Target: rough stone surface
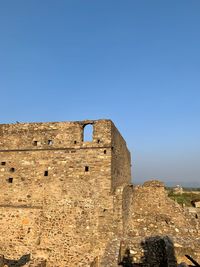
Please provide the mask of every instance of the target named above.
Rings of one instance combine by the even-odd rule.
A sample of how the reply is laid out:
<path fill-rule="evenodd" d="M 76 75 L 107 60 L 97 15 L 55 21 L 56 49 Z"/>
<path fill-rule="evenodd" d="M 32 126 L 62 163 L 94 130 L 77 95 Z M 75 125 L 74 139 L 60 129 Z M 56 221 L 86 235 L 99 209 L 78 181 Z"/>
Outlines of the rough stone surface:
<path fill-rule="evenodd" d="M 56 123 L 33 123 L 0 125 L 0 234 L 0 244 L 1 252 L 7 259 L 16 260 L 30 253 L 34 259 L 41 258 L 47 259 L 47 266 L 89 266 L 95 258 L 104 253 L 108 243 L 122 226 L 118 226 L 118 215 L 117 198 L 115 203 L 114 191 L 119 187 L 129 183 L 131 178 L 130 165 L 130 154 L 126 147 L 126 143 L 110 120 L 100 120 L 98 121 L 66 122 Z M 92 142 L 84 142 L 84 129 L 89 124 L 93 125 L 93 137 Z"/>
<path fill-rule="evenodd" d="M 128 223 L 126 228 L 127 246 L 130 250 L 134 251 L 134 261 L 140 263 L 143 257 L 143 262 L 148 261 L 150 265 L 148 266 L 157 266 L 151 263 L 152 256 L 150 256 L 152 252 L 149 247 L 154 251 L 157 244 L 165 244 L 162 246 L 166 247 L 166 252 L 168 264 L 167 266 L 176 266 L 176 261 L 180 262 L 185 260 L 187 262 L 184 254 L 189 254 L 200 262 L 200 239 L 199 220 L 196 216 L 192 216 L 188 211 L 180 206 L 168 197 L 164 187 L 164 184 L 158 181 L 148 181 L 142 186 L 137 186 L 132 188 L 132 198 L 129 205 L 130 209 Z"/>
<path fill-rule="evenodd" d="M 200 261 L 200 243 L 199 219 L 168 198 L 162 182 L 156 181 L 150 181 L 141 186 L 134 187 L 131 183 L 131 163 L 130 154 L 124 140 L 114 125 L 110 120 L 90 120 L 78 122 L 37 123 L 11 124 L 0 124 L 0 254 L 0 266 L 61 267 L 86 267 L 149 266 L 177 266 L 177 263 L 186 262 L 184 255 L 189 254 Z M 92 125 L 93 133 L 91 142 L 85 141 L 84 132 L 88 124 Z"/>

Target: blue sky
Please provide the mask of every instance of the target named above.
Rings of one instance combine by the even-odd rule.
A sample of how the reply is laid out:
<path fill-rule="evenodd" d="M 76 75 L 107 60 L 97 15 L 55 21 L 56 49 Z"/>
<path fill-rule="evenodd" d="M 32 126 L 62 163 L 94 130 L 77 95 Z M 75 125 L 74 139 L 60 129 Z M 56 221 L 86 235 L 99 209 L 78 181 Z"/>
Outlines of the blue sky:
<path fill-rule="evenodd" d="M 132 0 L 121 1 L 115 0 L 106 1 L 68 0 L 21 0 L 15 1 L 8 0 L 0 2 L 0 90 L 1 94 L 0 117 L 0 123 L 43 121 L 69 121 L 87 119 L 111 118 L 126 140 L 132 154 L 134 182 L 140 182 L 153 178 L 160 179 L 168 183 L 181 183 L 192 185 L 200 184 L 200 120 L 200 1 L 172 0 L 165 1 L 147 0 L 140 1 Z"/>

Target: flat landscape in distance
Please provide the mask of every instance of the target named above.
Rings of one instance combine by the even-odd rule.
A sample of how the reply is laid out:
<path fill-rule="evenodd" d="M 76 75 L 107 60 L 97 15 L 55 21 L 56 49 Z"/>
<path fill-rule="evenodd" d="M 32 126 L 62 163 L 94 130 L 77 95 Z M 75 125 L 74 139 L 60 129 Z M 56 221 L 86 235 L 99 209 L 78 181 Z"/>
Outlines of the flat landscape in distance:
<path fill-rule="evenodd" d="M 193 187 L 184 187 L 180 189 L 182 190 L 176 190 L 176 188 L 172 187 L 166 187 L 166 189 L 168 192 L 168 196 L 175 201 L 181 205 L 186 205 L 184 206 L 191 207 L 195 205 L 193 203 L 196 201 L 200 201 L 200 189 L 198 186 L 197 188 Z"/>

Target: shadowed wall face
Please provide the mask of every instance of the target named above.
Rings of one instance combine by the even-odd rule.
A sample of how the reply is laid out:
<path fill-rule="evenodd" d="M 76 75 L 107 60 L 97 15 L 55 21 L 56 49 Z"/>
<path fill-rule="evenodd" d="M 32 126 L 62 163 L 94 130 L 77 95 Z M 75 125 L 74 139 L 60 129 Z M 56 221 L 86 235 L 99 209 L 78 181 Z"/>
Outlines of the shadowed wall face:
<path fill-rule="evenodd" d="M 133 246 L 131 249 L 126 247 L 128 246 L 123 242 L 121 242 L 119 258 L 119 265 L 125 267 L 132 267 L 136 266 L 147 267 L 176 267 L 177 263 L 175 255 L 174 246 L 172 240 L 167 236 L 153 236 L 145 238 L 141 241 L 141 242 L 137 244 L 137 249 L 134 250 L 135 252 L 139 247 L 143 253 L 139 261 L 136 260 L 134 255 L 131 253 L 133 253 Z"/>

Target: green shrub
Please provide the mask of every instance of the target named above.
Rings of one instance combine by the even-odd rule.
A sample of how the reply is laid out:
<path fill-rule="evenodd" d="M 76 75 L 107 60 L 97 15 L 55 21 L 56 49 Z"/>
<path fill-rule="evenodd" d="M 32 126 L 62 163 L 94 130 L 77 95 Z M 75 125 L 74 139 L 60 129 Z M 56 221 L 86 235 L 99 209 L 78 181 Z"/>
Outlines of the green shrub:
<path fill-rule="evenodd" d="M 181 205 L 184 205 L 190 207 L 188 206 L 192 206 L 191 201 L 196 200 L 200 200 L 200 193 L 185 192 L 181 194 L 175 193 L 171 190 L 172 189 L 168 190 L 168 196 L 175 201 Z"/>

